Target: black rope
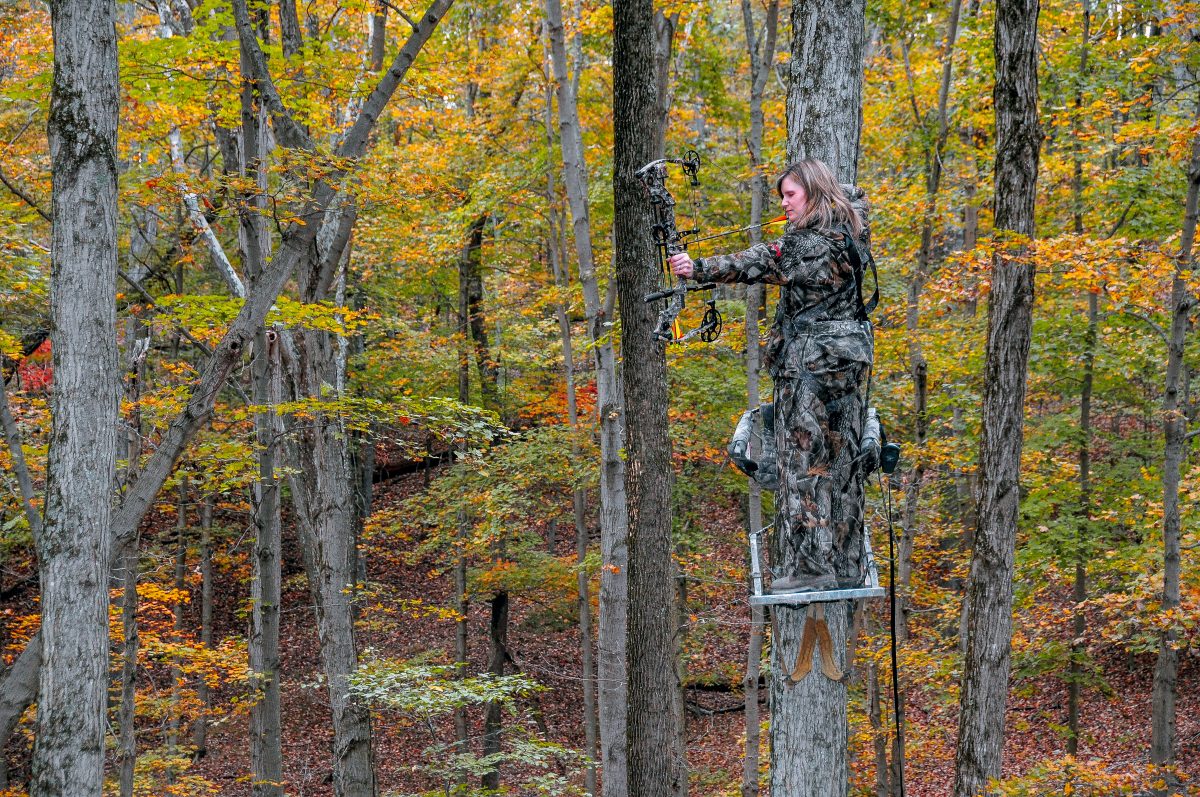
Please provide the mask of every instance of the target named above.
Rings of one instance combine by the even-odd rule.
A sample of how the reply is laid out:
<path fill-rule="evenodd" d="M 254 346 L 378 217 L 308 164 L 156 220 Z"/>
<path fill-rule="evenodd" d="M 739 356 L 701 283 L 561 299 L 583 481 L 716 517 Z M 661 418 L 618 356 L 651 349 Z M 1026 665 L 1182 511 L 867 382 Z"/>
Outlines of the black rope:
<path fill-rule="evenodd" d="M 894 543 L 895 538 L 892 517 L 892 510 L 890 478 L 885 482 L 881 473 L 880 485 L 883 492 L 887 517 L 889 548 L 889 556 L 890 648 L 894 720 L 896 732 L 898 761 L 895 769 L 899 780 L 899 796 L 905 797 L 904 772 L 905 740 L 904 735 L 903 713 L 898 674 L 897 610 L 896 591 L 896 563 Z"/>

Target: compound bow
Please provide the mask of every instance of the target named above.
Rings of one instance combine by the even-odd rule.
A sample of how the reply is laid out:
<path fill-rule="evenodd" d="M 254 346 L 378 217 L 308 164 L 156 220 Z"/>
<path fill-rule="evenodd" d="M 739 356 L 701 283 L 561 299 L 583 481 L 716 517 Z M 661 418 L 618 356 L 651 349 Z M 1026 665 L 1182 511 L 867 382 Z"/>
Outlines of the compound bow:
<path fill-rule="evenodd" d="M 686 237 L 698 234 L 699 229 L 678 230 L 674 209 L 676 203 L 666 186 L 667 164 L 679 165 L 690 180 L 692 188 L 700 186 L 698 175 L 700 161 L 698 153 L 691 149 L 683 158 L 655 160 L 641 167 L 635 174 L 649 192 L 653 215 L 652 233 L 657 248 L 659 261 L 668 279 L 672 279 L 667 259 L 674 255 L 687 250 Z M 700 326 L 681 335 L 677 327 L 677 319 L 684 308 L 687 291 L 709 290 L 715 287 L 715 283 L 688 285 L 684 279 L 675 277 L 673 287 L 648 294 L 643 298 L 646 303 L 668 300 L 660 311 L 653 337 L 666 343 L 680 343 L 695 337 L 711 343 L 719 337 L 724 323 L 713 297 L 705 301 L 706 309 Z"/>

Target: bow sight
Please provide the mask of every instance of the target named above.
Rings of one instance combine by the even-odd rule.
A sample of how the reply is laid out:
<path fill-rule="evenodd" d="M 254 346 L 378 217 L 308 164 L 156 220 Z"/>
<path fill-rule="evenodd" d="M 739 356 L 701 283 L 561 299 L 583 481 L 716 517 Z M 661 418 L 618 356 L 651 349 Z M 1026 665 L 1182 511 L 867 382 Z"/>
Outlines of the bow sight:
<path fill-rule="evenodd" d="M 678 165 L 688 177 L 692 188 L 700 187 L 698 176 L 700 161 L 697 151 L 691 150 L 683 158 L 655 160 L 641 167 L 635 174 L 645 187 L 649 195 L 653 214 L 652 235 L 657 249 L 660 266 L 669 281 L 672 277 L 667 259 L 687 250 L 686 238 L 700 233 L 698 228 L 678 230 L 674 209 L 676 202 L 666 186 L 668 164 Z M 661 311 L 652 338 L 668 343 L 683 342 L 698 336 L 703 342 L 714 342 L 719 336 L 724 322 L 713 298 L 706 300 L 706 309 L 700 326 L 682 335 L 677 327 L 677 320 L 684 307 L 687 291 L 709 290 L 715 287 L 715 282 L 689 286 L 683 278 L 675 278 L 673 287 L 648 294 L 643 298 L 646 303 L 667 299 L 666 306 Z"/>

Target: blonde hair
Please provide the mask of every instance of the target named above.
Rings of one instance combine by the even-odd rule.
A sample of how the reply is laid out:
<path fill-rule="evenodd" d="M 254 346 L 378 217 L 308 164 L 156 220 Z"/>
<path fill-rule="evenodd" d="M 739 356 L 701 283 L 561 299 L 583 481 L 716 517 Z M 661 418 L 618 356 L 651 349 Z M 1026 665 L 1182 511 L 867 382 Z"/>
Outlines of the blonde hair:
<path fill-rule="evenodd" d="M 782 181 L 790 176 L 805 191 L 806 200 L 804 213 L 795 223 L 795 227 L 815 229 L 823 234 L 835 233 L 843 223 L 849 226 L 855 238 L 859 237 L 863 230 L 863 221 L 853 207 L 830 167 L 822 161 L 814 158 L 806 158 L 789 165 L 777 180 L 776 189 L 782 198 Z"/>

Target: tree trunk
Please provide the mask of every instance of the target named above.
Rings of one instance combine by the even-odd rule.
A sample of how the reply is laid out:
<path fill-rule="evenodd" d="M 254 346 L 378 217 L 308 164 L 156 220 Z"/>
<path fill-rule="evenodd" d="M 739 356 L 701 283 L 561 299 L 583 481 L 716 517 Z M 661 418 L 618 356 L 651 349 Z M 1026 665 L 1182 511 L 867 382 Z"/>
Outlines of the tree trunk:
<path fill-rule="evenodd" d="M 489 217 L 488 213 L 482 213 L 472 222 L 459 264 L 459 280 L 465 286 L 467 325 L 479 375 L 481 403 L 485 409 L 500 412 L 500 401 L 498 385 L 498 369 L 491 355 L 483 306 L 483 285 L 481 264 L 483 231 Z"/>
<path fill-rule="evenodd" d="M 1040 134 L 1037 112 L 1037 40 L 1038 0 L 1001 0 L 997 7 L 994 38 L 997 73 L 993 99 L 996 111 L 995 220 L 998 248 L 993 258 L 988 317 L 980 462 L 981 483 L 976 534 L 966 593 L 967 631 L 954 790 L 955 797 L 973 797 L 986 789 L 989 779 L 1001 776 L 1004 718 L 1010 669 L 1013 570 L 1027 367 L 1031 333 L 1034 284 L 1034 267 L 1022 259 L 1033 233 Z"/>
<path fill-rule="evenodd" d="M 863 0 L 801 0 L 792 5 L 791 18 L 793 34 L 787 98 L 788 161 L 793 162 L 805 157 L 817 157 L 828 163 L 843 182 L 852 182 L 857 174 L 858 150 L 862 119 L 861 95 L 865 33 L 865 9 Z M 832 40 L 840 43 L 835 48 L 828 45 Z"/>
<path fill-rule="evenodd" d="M 255 405 L 269 409 L 255 414 L 255 431 L 258 448 L 258 475 L 251 501 L 255 531 L 248 654 L 255 699 L 250 711 L 251 794 L 255 797 L 279 797 L 283 796 L 280 670 L 281 532 L 279 485 L 276 476 L 278 418 L 269 408 L 280 401 L 279 349 L 276 335 L 261 328 L 255 331 L 252 371 L 252 394 Z M 252 293 L 260 289 L 272 240 L 266 224 L 266 193 L 267 187 L 265 114 L 253 80 L 249 44 L 242 41 L 241 138 L 239 169 L 244 180 L 255 185 L 255 191 L 244 193 L 239 204 L 239 241 L 243 265 Z"/>
<path fill-rule="evenodd" d="M 175 598 L 172 608 L 173 618 L 173 640 L 177 645 L 183 640 L 183 619 L 184 603 L 182 597 L 186 584 L 188 479 L 184 475 L 179 485 L 173 580 Z M 172 760 L 165 772 L 166 784 L 171 785 L 176 783 L 179 773 L 174 763 L 179 754 L 180 729 L 183 725 L 181 708 L 182 696 L 183 672 L 177 661 L 170 668 L 171 686 L 166 747 Z"/>
<path fill-rule="evenodd" d="M 1092 501 L 1090 472 L 1092 423 L 1091 407 L 1098 336 L 1098 294 L 1089 291 L 1082 384 L 1080 395 L 1079 502 L 1074 557 L 1072 638 L 1068 679 L 1067 754 L 1076 755 L 1078 751 L 1080 728 L 1080 715 L 1086 648 L 1084 641 L 1087 625 L 1083 603 L 1087 598 L 1087 564 L 1090 554 L 1091 513 Z M 1073 163 L 1072 195 L 1075 208 L 1073 214 L 1075 234 L 1084 234 L 1083 197 L 1083 161 L 1081 132 L 1078 127 L 1083 105 L 1083 88 L 1087 74 L 1091 16 L 1090 0 L 1084 0 L 1080 50 L 1079 72 L 1076 78 L 1071 152 Z"/>
<path fill-rule="evenodd" d="M 457 514 L 457 546 L 454 571 L 454 585 L 456 605 L 458 612 L 455 633 L 456 678 L 466 679 L 469 660 L 469 618 L 470 604 L 467 589 L 467 566 L 466 551 L 472 535 L 472 522 L 466 509 L 460 509 Z M 463 279 L 460 271 L 458 294 L 458 401 L 464 405 L 470 403 L 470 360 L 468 342 L 468 282 Z M 467 708 L 459 705 L 453 712 L 458 753 L 463 756 L 469 752 L 469 730 Z M 457 782 L 458 789 L 466 792 L 466 773 L 460 773 Z"/>
<path fill-rule="evenodd" d="M 132 797 L 134 792 L 134 777 L 137 752 L 136 743 L 136 682 L 139 642 L 137 618 L 138 548 L 136 544 L 129 548 L 119 568 L 123 578 L 123 585 L 121 606 L 124 641 L 122 656 L 121 695 L 119 714 L 120 749 L 118 759 L 118 790 L 120 797 Z"/>
<path fill-rule="evenodd" d="M 572 500 L 576 555 L 576 587 L 579 618 L 581 678 L 583 697 L 584 754 L 589 758 L 585 770 L 585 793 L 591 797 L 597 795 L 597 726 L 595 677 L 589 573 L 585 566 L 589 537 L 587 522 L 587 491 L 580 488 L 573 491 Z M 566 247 L 565 212 L 557 201 L 558 194 L 554 167 L 547 166 L 547 194 L 550 211 L 550 227 L 547 239 L 547 253 L 555 283 L 564 296 L 569 288 Z M 574 357 L 572 332 L 567 303 L 564 298 L 557 303 L 556 310 L 563 350 L 564 376 L 566 391 L 568 424 L 577 433 L 580 429 L 575 381 L 576 367 Z M 547 49 L 558 46 L 565 62 L 565 49 L 560 5 L 553 0 L 547 0 Z M 548 85 L 546 96 L 546 123 L 548 148 L 553 149 L 553 93 Z M 579 443 L 572 441 L 572 455 L 580 455 Z M 549 554 L 554 555 L 554 546 L 551 542 Z"/>
<path fill-rule="evenodd" d="M 277 448 L 277 418 L 271 407 L 280 401 L 280 373 L 277 334 L 260 331 L 254 347 L 259 354 L 253 365 L 254 403 L 267 409 L 255 417 L 259 472 L 253 503 L 255 531 L 254 574 L 251 587 L 252 609 L 251 629 L 248 643 L 253 687 L 257 693 L 250 715 L 251 769 L 252 775 L 251 791 L 254 797 L 279 797 L 283 796 L 280 647 L 281 563 L 282 556 L 279 483 L 275 475 Z"/>
<path fill-rule="evenodd" d="M 117 118 L 120 105 L 114 3 L 52 0 L 50 6 L 54 43 L 54 71 L 47 128 L 52 162 L 52 227 L 50 304 L 53 377 L 44 526 L 37 543 L 41 588 L 41 645 L 44 664 L 40 672 L 31 793 L 37 797 L 100 795 L 103 789 L 106 694 L 109 671 L 108 619 L 112 505 L 118 447 L 118 410 L 120 383 L 116 335 L 117 220 Z"/>
<path fill-rule="evenodd" d="M 200 645 L 207 651 L 213 650 L 213 592 L 212 547 L 213 496 L 209 495 L 204 498 L 201 510 L 200 569 L 201 575 L 200 608 Z M 193 724 L 193 746 L 195 750 L 194 756 L 197 760 L 207 754 L 207 742 L 208 714 L 211 709 L 211 697 L 206 679 L 202 676 L 197 679 L 197 699 L 200 705 L 199 712 Z"/>
<path fill-rule="evenodd" d="M 628 792 L 627 750 L 626 739 L 627 703 L 626 664 L 628 595 L 627 540 L 629 520 L 625 482 L 626 464 L 622 452 L 624 409 L 619 391 L 610 312 L 601 302 L 591 239 L 586 166 L 575 92 L 582 64 L 577 63 L 573 81 L 568 72 L 559 0 L 547 0 L 547 16 L 559 111 L 560 140 L 564 167 L 564 182 L 571 211 L 574 243 L 594 360 L 601 447 L 600 493 L 601 561 L 598 635 L 599 729 L 604 797 L 624 797 Z"/>
<path fill-rule="evenodd" d="M 507 650 L 507 638 L 509 611 L 509 600 L 507 591 L 501 590 L 494 594 L 489 602 L 490 613 L 489 634 L 489 650 L 488 673 L 498 677 L 504 675 Z M 499 702 L 487 703 L 484 724 L 483 755 L 487 756 L 500 752 L 501 717 L 502 707 Z M 481 785 L 483 789 L 495 791 L 500 788 L 500 772 L 498 768 L 482 774 Z"/>
<path fill-rule="evenodd" d="M 122 653 L 121 696 L 119 711 L 119 751 L 117 759 L 118 790 L 121 797 L 132 797 L 137 753 L 136 718 L 136 688 L 139 648 L 138 603 L 137 586 L 139 575 L 139 545 L 136 540 L 126 551 L 114 572 L 123 580 L 121 605 L 124 645 Z M 150 330 L 135 314 L 126 320 L 125 372 L 128 380 L 125 387 L 125 401 L 132 407 L 127 423 L 125 446 L 126 465 L 120 477 L 121 489 L 137 480 L 142 452 L 142 434 L 140 400 L 146 374 L 145 356 L 151 344 Z M 133 212 L 134 224 L 130 245 L 130 275 L 138 285 L 149 274 L 142 263 L 151 249 L 157 232 L 156 215 L 139 211 Z"/>
<path fill-rule="evenodd" d="M 345 353 L 332 333 L 314 328 L 294 331 L 294 352 L 288 352 L 292 391 L 297 399 L 312 402 L 314 411 L 301 423 L 292 423 L 293 443 L 286 447 L 294 472 L 289 481 L 298 520 L 310 589 L 316 608 L 317 629 L 333 725 L 333 784 L 336 797 L 373 797 L 375 790 L 369 708 L 362 700 L 350 694 L 348 679 L 358 665 L 354 620 L 358 566 L 356 539 L 356 476 L 351 467 L 350 439 L 336 408 L 319 409 L 319 402 L 336 401 L 342 395 L 328 396 L 329 386 L 337 384 Z M 355 216 L 354 206 L 346 202 L 335 211 L 337 223 L 324 229 L 313 254 L 298 272 L 299 291 L 303 302 L 328 300 L 341 266 Z"/>
<path fill-rule="evenodd" d="M 658 87 L 652 72 L 644 67 L 655 59 L 654 16 L 650 0 L 617 0 L 613 6 L 614 203 L 617 211 L 614 223 L 616 272 L 621 314 L 624 396 L 629 425 L 626 436 L 629 512 L 628 707 L 627 730 L 629 792 L 632 797 L 673 797 L 687 792 L 676 663 L 678 649 L 671 534 L 673 469 L 667 427 L 668 400 L 663 346 L 653 339 L 654 313 L 642 298 L 655 289 L 655 250 L 648 223 L 649 209 L 645 191 L 634 171 L 662 154 L 662 143 L 655 112 Z"/>
<path fill-rule="evenodd" d="M 1164 463 L 1163 468 L 1163 581 L 1162 612 L 1169 612 L 1179 607 L 1181 598 L 1181 554 L 1180 477 L 1187 441 L 1186 389 L 1189 371 L 1184 357 L 1190 313 L 1198 303 L 1190 291 L 1187 280 L 1191 277 L 1193 251 L 1200 200 L 1200 136 L 1194 139 L 1188 174 L 1189 182 L 1178 264 L 1171 291 L 1167 366 L 1163 404 Z M 1152 732 L 1150 756 L 1152 763 L 1165 766 L 1174 763 L 1176 742 L 1176 707 L 1178 656 L 1175 630 L 1169 629 L 1161 633 L 1152 692 Z"/>
<path fill-rule="evenodd" d="M 857 173 L 866 13 L 862 1 L 803 0 L 792 5 L 793 40 L 787 103 L 788 161 L 814 156 L 827 162 L 843 182 L 853 182 Z M 783 606 L 776 608 L 771 667 L 771 793 L 781 795 L 810 795 L 814 797 L 846 797 L 848 786 L 847 746 L 848 742 L 847 693 L 845 682 L 835 682 L 816 671 L 794 685 L 788 677 L 797 659 L 806 609 Z M 824 607 L 836 664 L 845 672 L 852 603 L 837 601 Z M 839 40 L 839 47 L 828 47 L 829 40 Z M 862 545 L 851 538 L 845 545 Z"/>
<path fill-rule="evenodd" d="M 741 7 L 750 66 L 750 127 L 747 140 L 754 176 L 752 181 L 750 217 L 747 221 L 751 228 L 751 244 L 762 242 L 761 224 L 764 210 L 770 199 L 770 187 L 763 171 L 762 146 L 764 123 L 763 98 L 767 80 L 772 71 L 777 38 L 779 3 L 773 0 L 767 5 L 761 41 L 757 32 L 750 0 L 742 0 Z M 756 605 L 751 607 L 751 622 L 743 683 L 745 738 L 741 792 L 742 797 L 758 797 L 761 745 L 759 699 L 759 685 L 764 637 L 764 608 Z M 765 290 L 762 284 L 747 285 L 745 333 L 746 337 L 745 365 L 747 380 L 747 408 L 754 409 L 761 403 L 758 371 L 760 366 L 760 307 Z M 763 527 L 761 486 L 750 478 L 747 505 L 747 533 L 756 535 Z"/>

